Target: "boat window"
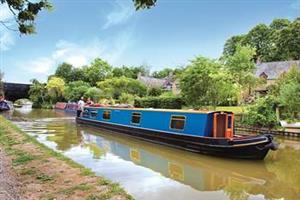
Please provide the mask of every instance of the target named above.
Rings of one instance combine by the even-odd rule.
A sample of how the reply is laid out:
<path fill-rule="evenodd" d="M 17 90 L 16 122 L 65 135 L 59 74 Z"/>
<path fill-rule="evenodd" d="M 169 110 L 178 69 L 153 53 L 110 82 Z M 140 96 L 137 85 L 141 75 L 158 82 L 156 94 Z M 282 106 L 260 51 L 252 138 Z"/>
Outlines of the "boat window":
<path fill-rule="evenodd" d="M 184 116 L 172 116 L 171 119 L 170 128 L 172 129 L 176 129 L 180 130 L 184 129 L 186 117 Z"/>
<path fill-rule="evenodd" d="M 109 120 L 111 117 L 111 111 L 106 110 L 104 111 L 103 112 L 103 119 Z"/>
<path fill-rule="evenodd" d="M 97 114 L 97 111 L 96 110 L 92 110 L 90 111 L 90 115 L 92 118 L 96 118 Z"/>
<path fill-rule="evenodd" d="M 140 124 L 141 117 L 141 113 L 133 112 L 132 114 L 131 123 L 136 124 Z"/>

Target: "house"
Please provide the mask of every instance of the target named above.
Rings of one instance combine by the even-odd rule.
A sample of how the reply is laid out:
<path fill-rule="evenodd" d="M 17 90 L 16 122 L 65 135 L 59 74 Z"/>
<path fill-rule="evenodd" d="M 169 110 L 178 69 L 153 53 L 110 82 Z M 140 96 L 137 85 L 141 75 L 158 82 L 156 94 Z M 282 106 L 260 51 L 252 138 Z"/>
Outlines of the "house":
<path fill-rule="evenodd" d="M 164 90 L 168 91 L 172 91 L 174 95 L 179 93 L 178 88 L 178 81 L 174 81 L 173 79 L 174 79 L 173 75 L 171 74 L 168 76 L 164 78 L 157 78 L 146 76 L 141 75 L 141 73 L 139 73 L 137 79 L 138 80 L 145 84 L 147 87 L 148 88 L 161 88 Z"/>
<path fill-rule="evenodd" d="M 260 78 L 266 81 L 266 84 L 257 88 L 256 89 L 255 91 L 262 94 L 266 93 L 268 90 L 268 86 L 273 85 L 276 81 L 282 74 L 287 72 L 293 66 L 295 66 L 299 68 L 300 71 L 300 62 L 299 60 L 295 60 L 293 61 L 287 61 L 269 62 L 265 62 L 259 63 L 256 65 L 257 69 L 256 68 L 255 76 Z"/>

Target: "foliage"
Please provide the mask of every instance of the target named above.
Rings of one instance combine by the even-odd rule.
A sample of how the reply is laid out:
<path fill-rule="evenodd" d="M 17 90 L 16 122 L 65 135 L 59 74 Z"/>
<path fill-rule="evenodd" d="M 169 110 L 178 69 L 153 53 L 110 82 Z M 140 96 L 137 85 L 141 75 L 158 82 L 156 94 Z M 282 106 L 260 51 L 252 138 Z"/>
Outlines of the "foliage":
<path fill-rule="evenodd" d="M 34 22 L 39 12 L 46 9 L 51 11 L 52 7 L 51 4 L 46 0 L 32 1 L 26 0 L 1 0 L 0 3 L 3 4 L 7 4 L 8 7 L 12 14 L 14 15 L 16 23 L 17 23 L 19 32 L 22 34 L 31 34 L 35 33 L 35 26 Z M 3 25 L 9 29 L 12 29 L 8 26 L 10 22 L 1 21 L 2 25 Z"/>
<path fill-rule="evenodd" d="M 83 69 L 74 67 L 70 64 L 63 62 L 65 63 L 60 64 L 57 68 L 55 72 L 54 76 L 62 78 L 67 83 L 81 80 L 85 80 L 86 79 L 85 76 Z"/>
<path fill-rule="evenodd" d="M 281 110 L 284 111 L 284 119 L 292 120 L 292 121 L 297 118 L 300 113 L 300 100 L 299 102 L 300 96 L 300 70 L 295 66 L 294 66 L 286 73 L 281 75 L 281 77 L 276 81 L 275 85 L 271 88 L 271 92 L 269 92 L 275 96 L 275 97 L 279 99 L 280 105 L 282 107 Z"/>
<path fill-rule="evenodd" d="M 33 103 L 32 107 L 35 108 L 41 108 L 43 103 L 44 104 L 47 101 L 48 97 L 46 86 L 46 84 L 42 83 L 35 79 L 33 79 L 32 81 L 31 79 L 32 85 L 30 87 L 29 93 L 29 97 L 30 99 Z"/>
<path fill-rule="evenodd" d="M 46 87 L 49 95 L 50 97 L 50 101 L 51 103 L 59 101 L 63 101 L 64 98 L 65 84 L 64 80 L 58 77 L 52 77 L 47 83 Z"/>
<path fill-rule="evenodd" d="M 276 110 L 276 106 L 279 104 L 274 96 L 267 96 L 257 100 L 254 105 L 247 107 L 246 112 L 246 117 L 243 122 L 244 123 L 248 125 L 255 126 L 272 128 L 276 126 L 277 125 Z"/>
<path fill-rule="evenodd" d="M 126 93 L 139 96 L 141 97 L 145 95 L 147 91 L 146 86 L 139 81 L 134 79 L 124 77 L 120 77 L 120 78 L 115 77 L 113 78 L 107 79 L 103 81 L 97 83 L 98 87 L 103 91 L 106 97 L 112 97 L 115 99 L 119 99 L 119 98 L 122 93 Z"/>
<path fill-rule="evenodd" d="M 164 91 L 160 88 L 154 87 L 150 87 L 152 88 L 148 88 L 147 93 L 148 96 L 160 96 L 163 92 Z"/>
<path fill-rule="evenodd" d="M 148 8 L 148 9 L 154 6 L 155 6 L 155 4 L 157 0 L 133 0 L 134 4 L 136 8 L 136 10 L 138 10 Z"/>
<path fill-rule="evenodd" d="M 68 83 L 65 89 L 64 94 L 65 92 L 65 97 L 68 101 L 72 101 L 75 102 L 79 100 L 82 96 L 85 96 L 85 94 L 91 86 L 87 83 L 82 81 L 76 81 Z"/>
<path fill-rule="evenodd" d="M 122 93 L 119 98 L 119 101 L 120 103 L 129 104 L 133 105 L 134 103 L 135 96 L 131 94 L 126 93 Z"/>
<path fill-rule="evenodd" d="M 290 60 L 298 60 L 300 57 L 300 17 L 291 22 L 287 19 L 274 19 L 269 26 L 264 24 L 259 24 L 254 27 L 245 35 L 241 35 L 233 36 L 226 41 L 223 52 L 223 56 L 233 55 L 235 53 L 237 45 L 241 45 L 245 46 L 248 45 L 255 48 L 256 53 L 254 57 L 255 60 L 259 60 L 267 62 L 273 61 Z"/>
<path fill-rule="evenodd" d="M 255 54 L 255 49 L 250 47 L 251 46 L 242 46 L 238 45 L 234 54 L 231 57 L 230 55 L 223 58 L 223 59 L 225 63 L 225 67 L 233 77 L 234 78 L 234 82 L 239 85 L 241 90 L 245 93 L 250 94 L 253 87 L 255 87 L 258 83 L 258 79 L 254 76 L 255 65 L 253 61 L 253 58 Z"/>
<path fill-rule="evenodd" d="M 138 75 L 138 74 L 145 75 L 149 75 L 149 71 L 148 67 L 144 66 L 134 67 L 121 66 L 123 67 L 117 67 L 113 68 L 112 73 L 114 78 L 115 77 L 121 77 L 123 76 L 128 78 L 137 79 Z"/>
<path fill-rule="evenodd" d="M 83 70 L 85 75 L 86 80 L 90 85 L 95 86 L 97 82 L 105 80 L 107 78 L 111 77 L 112 67 L 105 61 L 99 58 L 96 58 L 91 64 L 89 67 L 85 67 Z"/>
<path fill-rule="evenodd" d="M 174 70 L 170 68 L 164 68 L 163 70 L 159 71 L 154 71 L 152 74 L 153 77 L 158 78 L 163 78 L 168 77 L 168 76 L 173 74 L 174 72 Z"/>
<path fill-rule="evenodd" d="M 182 97 L 146 97 L 142 98 L 136 98 L 134 102 L 134 106 L 136 107 L 145 108 L 157 108 L 176 109 L 181 109 L 182 107 L 185 103 Z"/>
<path fill-rule="evenodd" d="M 296 119 L 298 114 L 300 114 L 300 83 L 291 82 L 286 84 L 285 84 L 280 88 L 280 92 L 279 97 L 280 105 L 283 106 L 286 112 L 284 117 L 287 119 L 291 119 L 292 120 Z"/>
<path fill-rule="evenodd" d="M 84 94 L 85 97 L 90 98 L 94 101 L 97 102 L 99 101 L 102 96 L 102 92 L 99 88 L 95 87 L 91 87 L 89 88 L 88 88 L 86 92 Z"/>
<path fill-rule="evenodd" d="M 180 84 L 181 92 L 183 96 L 189 104 L 195 107 L 207 106 L 211 105 L 215 107 L 216 106 L 221 104 L 227 99 L 234 99 L 236 95 L 236 90 L 238 87 L 233 83 L 233 79 L 230 74 L 222 70 L 222 65 L 218 61 L 206 58 L 200 56 L 192 60 L 190 65 L 184 70 L 180 78 Z"/>

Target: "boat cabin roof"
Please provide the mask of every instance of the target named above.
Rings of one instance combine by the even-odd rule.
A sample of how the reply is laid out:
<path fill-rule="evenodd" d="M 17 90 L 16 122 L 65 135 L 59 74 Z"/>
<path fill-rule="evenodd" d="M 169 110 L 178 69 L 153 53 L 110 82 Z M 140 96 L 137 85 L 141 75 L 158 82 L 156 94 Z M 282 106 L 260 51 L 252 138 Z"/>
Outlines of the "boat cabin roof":
<path fill-rule="evenodd" d="M 161 112 L 173 112 L 190 113 L 202 113 L 206 114 L 213 113 L 218 113 L 222 112 L 227 113 L 231 113 L 233 112 L 223 111 L 214 111 L 206 110 L 208 111 L 203 110 L 199 110 L 185 109 L 164 109 L 146 108 L 133 108 L 115 107 L 99 107 L 87 106 L 84 108 L 95 108 L 106 109 L 119 110 L 123 110 L 140 111 L 144 111 Z"/>

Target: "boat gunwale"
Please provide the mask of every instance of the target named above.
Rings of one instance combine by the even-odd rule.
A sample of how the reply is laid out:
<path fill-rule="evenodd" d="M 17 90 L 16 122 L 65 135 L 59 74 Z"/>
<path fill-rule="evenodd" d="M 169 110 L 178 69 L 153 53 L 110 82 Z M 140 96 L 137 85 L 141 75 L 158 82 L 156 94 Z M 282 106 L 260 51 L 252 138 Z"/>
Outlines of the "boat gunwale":
<path fill-rule="evenodd" d="M 169 112 L 186 113 L 204 114 L 219 113 L 224 113 L 233 114 L 233 112 L 229 111 L 213 111 L 207 110 L 209 111 L 193 110 L 175 109 L 168 109 L 150 108 L 132 108 L 114 107 L 104 106 L 104 107 L 86 106 L 83 108 L 101 109 L 121 110 L 138 111 L 144 111 L 161 112 Z"/>

